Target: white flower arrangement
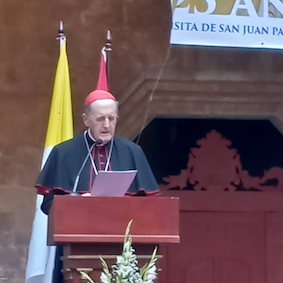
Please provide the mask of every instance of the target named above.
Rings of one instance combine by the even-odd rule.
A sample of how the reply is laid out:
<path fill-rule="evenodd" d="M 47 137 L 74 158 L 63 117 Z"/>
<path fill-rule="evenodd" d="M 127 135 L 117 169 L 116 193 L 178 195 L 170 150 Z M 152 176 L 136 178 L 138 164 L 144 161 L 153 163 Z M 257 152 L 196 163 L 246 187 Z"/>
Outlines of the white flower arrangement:
<path fill-rule="evenodd" d="M 107 264 L 104 259 L 100 257 L 102 264 L 103 270 L 100 277 L 101 283 L 153 283 L 157 276 L 157 272 L 156 263 L 157 259 L 156 255 L 157 251 L 157 246 L 154 250 L 149 263 L 145 264 L 140 270 L 138 266 L 137 256 L 135 255 L 135 251 L 132 245 L 132 239 L 130 234 L 130 229 L 133 219 L 128 224 L 126 229 L 123 246 L 123 250 L 122 255 L 117 257 L 116 265 L 112 265 L 112 272 L 109 271 Z M 83 278 L 87 280 L 90 283 L 95 283 L 90 277 L 89 275 L 84 272 L 80 272 Z"/>

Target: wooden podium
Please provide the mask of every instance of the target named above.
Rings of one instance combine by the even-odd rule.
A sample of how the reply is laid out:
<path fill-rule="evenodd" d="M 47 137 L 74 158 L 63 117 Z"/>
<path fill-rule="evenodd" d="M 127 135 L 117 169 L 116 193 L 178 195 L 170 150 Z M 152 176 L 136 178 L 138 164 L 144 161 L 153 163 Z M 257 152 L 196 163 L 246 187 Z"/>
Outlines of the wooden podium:
<path fill-rule="evenodd" d="M 84 271 L 88 273 L 94 281 L 100 282 L 100 274 L 102 270 L 102 266 L 99 257 L 100 254 L 106 261 L 109 267 L 116 263 L 116 256 L 122 254 L 122 245 L 124 238 L 125 229 L 129 221 L 133 219 L 131 230 L 133 242 L 140 266 L 149 261 L 151 255 L 155 246 L 162 244 L 179 243 L 179 199 L 168 197 L 90 197 L 70 196 L 55 196 L 49 216 L 48 227 L 48 245 L 63 245 L 63 264 L 64 282 L 72 282 L 77 283 L 81 282 L 79 271 Z M 161 253 L 158 258 L 162 258 Z M 160 259 L 158 265 L 160 268 Z"/>

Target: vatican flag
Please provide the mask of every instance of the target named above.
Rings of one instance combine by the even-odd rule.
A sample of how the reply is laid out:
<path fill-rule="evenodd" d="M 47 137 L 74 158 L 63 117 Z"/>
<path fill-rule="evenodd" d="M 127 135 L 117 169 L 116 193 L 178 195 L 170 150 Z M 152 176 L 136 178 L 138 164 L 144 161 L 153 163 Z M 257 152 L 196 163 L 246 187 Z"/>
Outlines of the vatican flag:
<path fill-rule="evenodd" d="M 73 121 L 71 95 L 69 69 L 66 48 L 66 42 L 64 42 L 62 46 L 56 72 L 52 100 L 48 125 L 45 143 L 45 147 L 42 162 L 42 169 L 54 146 L 73 137 Z M 54 266 L 56 247 L 47 247 L 47 217 L 40 209 L 43 199 L 43 195 L 37 195 L 35 214 L 29 248 L 28 259 L 26 271 L 26 283 L 52 283 L 52 275 Z"/>

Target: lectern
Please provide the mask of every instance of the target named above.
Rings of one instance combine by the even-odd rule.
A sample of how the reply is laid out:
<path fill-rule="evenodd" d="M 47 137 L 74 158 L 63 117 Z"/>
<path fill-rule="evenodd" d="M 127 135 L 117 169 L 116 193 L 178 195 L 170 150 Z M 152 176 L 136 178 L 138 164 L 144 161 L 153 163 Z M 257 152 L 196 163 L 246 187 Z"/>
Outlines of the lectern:
<path fill-rule="evenodd" d="M 48 245 L 63 245 L 63 264 L 64 282 L 80 283 L 80 271 L 86 271 L 96 282 L 100 282 L 100 274 L 102 270 L 102 266 L 99 257 L 100 255 L 105 259 L 109 266 L 115 264 L 117 254 L 121 256 L 125 230 L 129 221 L 133 219 L 131 230 L 133 243 L 140 265 L 148 262 L 155 246 L 162 244 L 179 243 L 179 198 L 163 197 L 100 197 L 60 196 L 54 196 L 53 204 L 49 215 L 48 228 Z"/>

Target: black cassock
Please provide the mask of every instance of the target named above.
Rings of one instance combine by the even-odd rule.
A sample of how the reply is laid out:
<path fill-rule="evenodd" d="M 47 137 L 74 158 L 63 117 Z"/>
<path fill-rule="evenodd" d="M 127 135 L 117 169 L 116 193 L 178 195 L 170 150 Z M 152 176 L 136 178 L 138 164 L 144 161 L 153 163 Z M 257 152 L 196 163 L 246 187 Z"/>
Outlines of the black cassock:
<path fill-rule="evenodd" d="M 76 178 L 88 153 L 87 143 L 90 149 L 95 142 L 89 137 L 88 133 L 84 133 L 73 138 L 54 147 L 48 158 L 46 163 L 37 180 L 36 187 L 39 193 L 45 195 L 43 203 L 41 207 L 44 213 L 48 214 L 51 207 L 52 201 L 55 194 L 69 194 L 73 189 Z M 115 136 L 113 140 L 113 144 L 112 155 L 110 152 L 111 142 L 103 146 L 94 146 L 91 153 L 96 166 L 97 170 L 104 170 L 110 153 L 110 160 L 108 171 L 138 170 L 137 174 L 126 195 L 141 196 L 151 195 L 158 196 L 159 192 L 157 183 L 141 147 L 134 143 L 121 137 Z M 77 192 L 82 193 L 90 192 L 95 175 L 90 157 L 82 170 L 77 188 Z M 53 280 L 54 283 L 63 283 L 63 278 L 61 273 L 62 263 L 59 258 L 62 254 L 62 247 L 58 247 L 57 249 L 55 266 Z"/>

